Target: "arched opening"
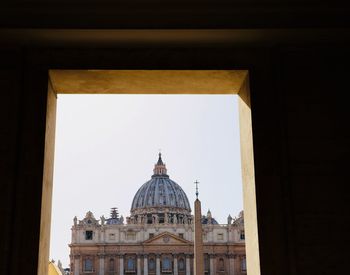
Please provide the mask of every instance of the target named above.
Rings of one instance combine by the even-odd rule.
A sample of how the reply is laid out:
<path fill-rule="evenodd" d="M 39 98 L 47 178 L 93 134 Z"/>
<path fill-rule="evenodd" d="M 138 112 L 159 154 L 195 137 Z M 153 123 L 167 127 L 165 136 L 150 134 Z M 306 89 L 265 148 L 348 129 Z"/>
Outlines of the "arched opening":
<path fill-rule="evenodd" d="M 171 272 L 172 270 L 172 261 L 170 257 L 168 256 L 163 256 L 162 259 L 161 264 L 162 272 Z"/>
<path fill-rule="evenodd" d="M 110 258 L 109 261 L 109 271 L 111 272 L 115 271 L 115 262 L 113 258 Z"/>
<path fill-rule="evenodd" d="M 219 270 L 220 272 L 224 272 L 225 270 L 225 262 L 223 258 L 220 258 L 219 261 L 218 266 L 219 264 Z"/>

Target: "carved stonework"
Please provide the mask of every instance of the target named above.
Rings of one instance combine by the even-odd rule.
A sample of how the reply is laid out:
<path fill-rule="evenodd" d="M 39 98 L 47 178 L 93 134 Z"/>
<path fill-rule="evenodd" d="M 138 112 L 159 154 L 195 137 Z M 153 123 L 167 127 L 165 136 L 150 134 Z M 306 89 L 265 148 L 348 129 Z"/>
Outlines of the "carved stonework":
<path fill-rule="evenodd" d="M 76 264 L 74 271 L 80 270 L 80 275 L 86 274 L 82 272 L 85 259 L 90 259 L 93 266 L 93 272 L 88 272 L 94 275 L 161 275 L 162 262 L 166 257 L 172 260 L 173 270 L 167 270 L 167 274 L 188 275 L 193 275 L 194 265 L 194 217 L 189 206 L 183 205 L 187 203 L 185 198 L 181 198 L 179 203 L 166 204 L 172 200 L 168 196 L 159 205 L 159 200 L 164 194 L 174 196 L 183 190 L 167 176 L 166 171 L 160 164 L 157 174 L 148 182 L 147 188 L 157 187 L 150 193 L 156 201 L 145 207 L 133 207 L 141 205 L 146 198 L 141 194 L 149 194 L 149 191 L 141 189 L 135 199 L 141 201 L 134 202 L 130 214 L 126 219 L 126 225 L 124 219 L 120 216 L 116 207 L 112 208 L 110 217 L 106 218 L 100 214 L 100 221 L 96 220 L 92 212 L 87 212 L 84 219 L 78 220 L 77 216 L 73 219 L 72 236 L 72 243 L 70 244 L 71 264 Z M 238 262 L 230 259 L 245 258 L 245 241 L 239 239 L 239 232 L 244 229 L 244 217 L 243 212 L 231 220 L 229 215 L 226 224 L 218 224 L 211 212 L 209 211 L 200 221 L 198 233 L 202 232 L 203 244 L 203 254 L 205 254 L 207 275 L 233 275 L 231 266 L 228 272 L 228 266 Z M 128 259 L 135 259 L 133 266 L 134 270 L 128 270 Z M 224 262 L 225 271 L 218 270 L 220 257 Z M 242 275 L 239 266 L 235 266 L 235 275 Z M 113 259 L 114 271 L 107 271 L 111 265 L 109 259 Z M 175 187 L 174 192 L 166 188 Z M 152 194 L 158 190 L 159 194 Z M 143 269 L 148 267 L 148 272 Z"/>
<path fill-rule="evenodd" d="M 100 258 L 105 258 L 106 256 L 106 254 L 104 253 L 99 253 L 96 255 Z"/>
<path fill-rule="evenodd" d="M 163 239 L 164 243 L 168 243 L 170 240 L 169 236 L 167 236 L 163 237 Z"/>

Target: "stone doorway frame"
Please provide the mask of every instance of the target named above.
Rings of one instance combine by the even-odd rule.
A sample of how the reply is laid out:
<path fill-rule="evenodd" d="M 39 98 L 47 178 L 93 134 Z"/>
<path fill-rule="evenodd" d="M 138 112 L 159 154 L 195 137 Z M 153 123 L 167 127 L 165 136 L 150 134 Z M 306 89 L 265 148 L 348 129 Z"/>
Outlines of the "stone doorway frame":
<path fill-rule="evenodd" d="M 38 275 L 46 275 L 48 268 L 52 198 L 53 178 L 55 131 L 57 94 L 234 94 L 238 95 L 240 132 L 241 162 L 243 189 L 243 198 L 245 218 L 246 252 L 248 274 L 260 275 L 259 246 L 257 220 L 255 186 L 251 110 L 248 71 L 244 70 L 49 70 L 49 78 L 47 104 L 44 164 L 41 211 L 38 269 Z"/>

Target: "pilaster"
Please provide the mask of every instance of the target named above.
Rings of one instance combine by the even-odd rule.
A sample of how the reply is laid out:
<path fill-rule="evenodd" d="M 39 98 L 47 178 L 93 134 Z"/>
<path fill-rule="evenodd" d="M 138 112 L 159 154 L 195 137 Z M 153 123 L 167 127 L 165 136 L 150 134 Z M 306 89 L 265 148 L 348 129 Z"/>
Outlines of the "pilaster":
<path fill-rule="evenodd" d="M 209 255 L 210 259 L 210 275 L 214 275 L 215 273 L 215 255 L 213 254 L 211 254 Z"/>
<path fill-rule="evenodd" d="M 141 275 L 141 256 L 139 253 L 137 256 L 137 275 Z"/>
<path fill-rule="evenodd" d="M 156 275 L 160 275 L 160 254 L 157 254 L 156 257 Z"/>
<path fill-rule="evenodd" d="M 80 255 L 74 255 L 74 275 L 79 275 L 80 273 L 80 257 L 81 259 Z"/>
<path fill-rule="evenodd" d="M 235 258 L 234 254 L 230 253 L 229 255 L 228 253 L 229 265 L 229 273 L 230 275 L 234 275 L 235 273 Z"/>
<path fill-rule="evenodd" d="M 186 275 L 191 275 L 191 269 L 190 260 L 190 256 L 188 253 L 186 256 Z"/>
<path fill-rule="evenodd" d="M 146 254 L 144 254 L 144 275 L 148 275 L 148 255 Z"/>
<path fill-rule="evenodd" d="M 99 254 L 99 275 L 104 275 L 105 259 L 105 255 L 103 254 Z"/>
<path fill-rule="evenodd" d="M 119 275 L 124 275 L 124 254 L 120 254 L 119 257 Z"/>
<path fill-rule="evenodd" d="M 177 254 L 175 254 L 173 255 L 174 259 L 174 275 L 178 275 L 178 259 Z"/>

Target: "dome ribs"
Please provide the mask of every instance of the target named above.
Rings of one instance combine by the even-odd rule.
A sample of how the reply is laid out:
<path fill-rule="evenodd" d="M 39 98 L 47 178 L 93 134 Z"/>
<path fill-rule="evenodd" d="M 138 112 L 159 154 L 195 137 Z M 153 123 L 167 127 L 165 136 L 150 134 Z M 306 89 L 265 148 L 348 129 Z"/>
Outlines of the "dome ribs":
<path fill-rule="evenodd" d="M 179 184 L 172 180 L 170 178 L 166 173 L 165 163 L 161 162 L 156 164 L 154 172 L 158 172 L 152 175 L 151 179 L 141 186 L 136 193 L 132 203 L 131 212 L 131 216 L 135 216 L 134 220 L 140 215 L 143 217 L 149 217 L 154 215 L 161 219 L 161 222 L 165 222 L 164 213 L 168 213 L 173 218 L 175 214 L 178 218 L 191 215 L 191 208 L 186 194 Z"/>

